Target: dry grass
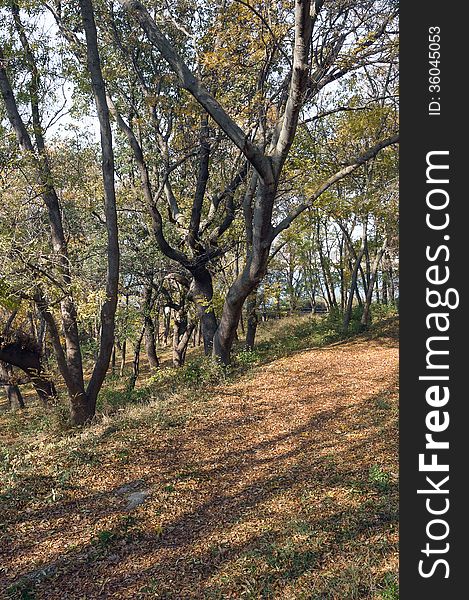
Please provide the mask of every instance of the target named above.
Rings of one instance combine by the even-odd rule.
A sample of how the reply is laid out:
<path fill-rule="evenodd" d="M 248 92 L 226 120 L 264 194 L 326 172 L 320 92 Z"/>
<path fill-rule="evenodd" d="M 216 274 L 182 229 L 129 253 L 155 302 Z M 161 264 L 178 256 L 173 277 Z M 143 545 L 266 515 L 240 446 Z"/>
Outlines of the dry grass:
<path fill-rule="evenodd" d="M 257 368 L 233 380 L 184 390 L 179 386 L 164 394 L 154 388 L 144 404 L 121 407 L 82 431 L 62 430 L 32 407 L 27 414 L 1 415 L 2 483 L 0 506 L 2 514 L 0 587 L 6 598 L 66 599 L 127 598 L 207 599 L 258 598 L 332 600 L 397 599 L 397 344 L 394 327 L 376 337 L 361 338 L 294 353 L 272 361 L 272 350 L 290 325 L 286 322 L 264 333 Z M 149 494 L 143 503 L 133 510 L 126 510 L 129 493 L 141 490 Z M 315 343 L 303 337 L 302 346 Z"/>

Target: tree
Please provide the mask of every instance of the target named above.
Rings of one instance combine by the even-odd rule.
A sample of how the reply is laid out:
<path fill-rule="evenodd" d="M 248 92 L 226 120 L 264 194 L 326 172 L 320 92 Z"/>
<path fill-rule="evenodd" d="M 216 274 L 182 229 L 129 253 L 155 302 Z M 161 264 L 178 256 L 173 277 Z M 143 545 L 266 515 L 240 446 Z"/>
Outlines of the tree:
<path fill-rule="evenodd" d="M 0 48 L 0 88 L 7 116 L 25 160 L 34 176 L 34 187 L 46 207 L 50 231 L 50 241 L 53 253 L 51 260 L 55 267 L 53 273 L 42 273 L 38 265 L 28 265 L 36 278 L 31 297 L 48 325 L 59 369 L 66 384 L 70 400 L 72 423 L 83 424 L 94 415 L 97 396 L 103 382 L 108 367 L 114 339 L 114 317 L 116 308 L 119 267 L 119 253 L 117 233 L 117 220 L 114 185 L 114 171 L 112 138 L 97 45 L 97 37 L 92 6 L 89 0 L 80 0 L 80 9 L 87 42 L 88 66 L 100 124 L 102 155 L 102 171 L 105 202 L 105 224 L 107 235 L 107 262 L 106 295 L 101 312 L 101 332 L 99 353 L 89 382 L 85 388 L 82 357 L 68 241 L 65 233 L 60 200 L 54 183 L 55 179 L 45 141 L 41 112 L 46 99 L 35 54 L 28 38 L 28 32 L 21 19 L 20 8 L 15 0 L 11 0 L 8 6 L 24 60 L 24 70 L 29 80 L 27 94 L 32 122 L 32 136 L 20 112 L 19 101 L 21 94 L 15 94 L 11 82 L 12 76 L 11 49 Z M 62 297 L 59 302 L 60 322 L 64 343 L 44 283 L 37 278 L 38 273 L 52 281 Z"/>
<path fill-rule="evenodd" d="M 118 0 L 138 22 L 152 44 L 156 47 L 178 77 L 180 83 L 197 101 L 227 136 L 241 151 L 256 173 L 256 197 L 252 212 L 252 222 L 247 224 L 253 241 L 244 268 L 228 292 L 219 324 L 214 339 L 214 353 L 225 363 L 229 362 L 231 350 L 244 301 L 265 275 L 271 244 L 278 235 L 321 194 L 332 185 L 362 165 L 385 147 L 397 142 L 398 137 L 394 135 L 379 142 L 327 179 L 312 196 L 298 206 L 277 225 L 272 222 L 274 206 L 282 171 L 295 137 L 301 110 L 327 84 L 338 79 L 383 50 L 374 48 L 383 37 L 389 24 L 395 16 L 395 8 L 384 3 L 380 8 L 387 8 L 378 22 L 374 22 L 363 39 L 363 28 L 368 24 L 363 12 L 371 8 L 369 3 L 354 3 L 354 12 L 346 2 L 343 6 L 332 6 L 327 12 L 327 17 L 321 21 L 320 14 L 324 7 L 324 1 L 296 0 L 294 14 L 293 56 L 288 71 L 279 91 L 284 93 L 278 109 L 278 119 L 259 143 L 253 142 L 197 77 L 191 71 L 142 4 L 136 0 Z M 355 37 L 351 50 L 345 51 L 345 41 L 351 36 Z M 311 53 L 313 39 L 318 45 L 315 52 Z M 315 66 L 310 63 L 311 56 L 316 57 Z M 326 25 L 326 30 L 317 27 L 321 23 Z M 353 16 L 358 10 L 358 23 Z"/>

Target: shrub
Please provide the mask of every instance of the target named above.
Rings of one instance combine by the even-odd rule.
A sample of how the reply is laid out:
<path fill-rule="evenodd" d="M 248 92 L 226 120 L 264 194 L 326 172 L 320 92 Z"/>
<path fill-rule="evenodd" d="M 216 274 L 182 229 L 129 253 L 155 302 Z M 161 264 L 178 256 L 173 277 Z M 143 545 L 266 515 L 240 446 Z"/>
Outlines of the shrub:
<path fill-rule="evenodd" d="M 237 352 L 234 358 L 236 364 L 243 367 L 247 367 L 252 366 L 260 362 L 261 358 L 259 352 L 256 350 L 251 350 L 243 348 Z"/>
<path fill-rule="evenodd" d="M 185 383 L 190 387 L 197 387 L 205 385 L 216 384 L 226 379 L 227 373 L 220 361 L 210 357 L 202 356 L 186 364 L 183 368 L 179 370 L 181 379 Z"/>

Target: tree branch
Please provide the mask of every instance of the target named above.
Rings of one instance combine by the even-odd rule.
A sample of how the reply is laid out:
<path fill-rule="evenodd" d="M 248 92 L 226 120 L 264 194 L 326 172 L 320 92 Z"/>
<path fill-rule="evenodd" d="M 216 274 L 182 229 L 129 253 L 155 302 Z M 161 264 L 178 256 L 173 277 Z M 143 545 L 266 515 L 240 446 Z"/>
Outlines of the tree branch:
<path fill-rule="evenodd" d="M 263 180 L 270 184 L 273 175 L 270 162 L 261 150 L 251 142 L 245 133 L 226 112 L 216 99 L 211 95 L 201 82 L 191 71 L 156 24 L 154 20 L 143 5 L 137 0 L 119 0 L 120 4 L 138 21 L 151 43 L 155 46 L 177 76 L 182 87 L 189 92 L 213 119 L 231 140 L 243 153 L 259 174 Z"/>
<path fill-rule="evenodd" d="M 399 142 L 399 134 L 393 136 L 381 141 L 351 162 L 346 166 L 327 179 L 306 202 L 302 203 L 291 213 L 278 224 L 273 230 L 270 241 L 272 242 L 281 232 L 288 228 L 291 224 L 302 212 L 311 207 L 315 200 L 320 197 L 323 193 L 333 185 L 354 171 L 359 167 L 374 157 L 383 149 L 388 146 L 395 144 Z"/>

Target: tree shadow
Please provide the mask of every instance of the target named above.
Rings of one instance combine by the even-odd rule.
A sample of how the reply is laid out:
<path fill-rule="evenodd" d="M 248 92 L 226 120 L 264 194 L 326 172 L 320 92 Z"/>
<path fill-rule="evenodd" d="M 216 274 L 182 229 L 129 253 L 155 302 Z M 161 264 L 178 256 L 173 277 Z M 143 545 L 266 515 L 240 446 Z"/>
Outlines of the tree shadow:
<path fill-rule="evenodd" d="M 106 532 L 105 539 L 80 544 L 74 549 L 58 551 L 55 559 L 36 563 L 19 577 L 3 577 L 5 585 L 31 586 L 38 598 L 136 598 L 140 597 L 187 598 L 223 598 L 223 584 L 216 577 L 228 565 L 235 565 L 230 585 L 241 589 L 248 577 L 239 564 L 242 560 L 257 567 L 254 576 L 258 584 L 258 597 L 266 597 L 334 558 L 353 539 L 369 538 L 367 551 L 382 555 L 386 554 L 379 541 L 397 522 L 396 482 L 389 481 L 385 490 L 377 488 L 369 478 L 368 468 L 389 452 L 388 425 L 395 418 L 388 409 L 376 410 L 377 403 L 383 396 L 394 393 L 396 387 L 390 386 L 361 401 L 357 407 L 339 406 L 321 411 L 301 425 L 254 443 L 243 439 L 243 426 L 265 419 L 268 411 L 245 416 L 217 415 L 217 428 L 210 423 L 181 432 L 176 449 L 142 449 L 140 460 L 161 465 L 157 472 L 149 473 L 147 484 L 154 487 L 155 498 L 134 513 L 136 521 L 145 520 L 148 510 L 163 510 L 163 524 L 127 527 L 121 498 L 116 498 L 116 490 L 81 496 L 80 501 L 60 502 L 52 510 L 48 507 L 10 518 L 10 524 L 18 525 L 66 514 L 70 520 L 85 511 L 92 523 L 109 514 L 123 514 L 120 522 Z M 315 535 L 321 542 L 298 544 L 289 529 L 297 519 L 304 520 L 305 536 Z M 171 492 L 165 492 L 165 487 L 172 482 L 176 486 L 190 481 L 190 490 L 181 485 L 180 500 L 171 500 Z M 195 438 L 215 451 L 198 457 L 191 443 Z M 47 541 L 47 535 L 42 534 L 13 550 L 17 552 Z M 253 523 L 253 530 L 238 542 L 236 531 L 244 521 Z M 241 447 L 214 452 L 238 435 Z M 292 515 L 288 504 L 293 498 L 299 505 L 298 513 Z M 306 491 L 311 490 L 312 500 L 298 501 Z M 354 495 L 368 499 L 366 506 L 354 501 Z M 164 506 L 164 502 L 178 510 L 176 517 Z M 189 505 L 185 511 L 178 505 L 184 501 Z M 337 433 L 338 423 L 345 430 Z"/>

